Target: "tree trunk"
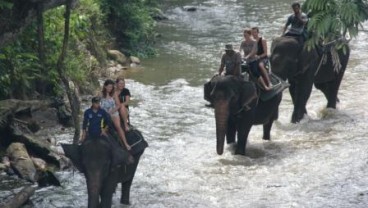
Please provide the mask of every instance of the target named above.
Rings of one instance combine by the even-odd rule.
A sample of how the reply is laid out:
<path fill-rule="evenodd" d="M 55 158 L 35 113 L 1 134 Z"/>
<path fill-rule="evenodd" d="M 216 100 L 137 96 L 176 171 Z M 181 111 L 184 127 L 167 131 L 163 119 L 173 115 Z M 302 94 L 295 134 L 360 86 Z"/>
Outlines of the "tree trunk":
<path fill-rule="evenodd" d="M 42 3 L 38 3 L 37 6 L 37 29 L 38 49 L 38 54 L 39 62 L 41 66 L 41 74 L 42 74 L 46 75 L 45 66 L 45 57 L 44 38 L 44 31 L 43 12 L 43 5 Z M 45 81 L 46 80 L 42 79 L 38 86 L 40 90 L 42 96 L 45 95 Z"/>
<path fill-rule="evenodd" d="M 68 97 L 72 112 L 72 115 L 74 123 L 75 131 L 73 139 L 73 143 L 75 144 L 78 142 L 80 135 L 80 120 L 79 116 L 80 108 L 80 103 L 74 88 L 74 92 L 70 87 L 69 82 L 67 75 L 65 73 L 65 69 L 64 60 L 67 52 L 68 40 L 69 42 L 70 22 L 71 8 L 72 0 L 67 0 L 66 6 L 65 17 L 64 36 L 62 50 L 58 60 L 56 68 L 60 77 L 60 78 L 63 83 L 65 87 L 66 91 Z"/>
<path fill-rule="evenodd" d="M 21 207 L 24 203 L 28 201 L 28 200 L 34 193 L 36 189 L 37 188 L 30 186 L 26 186 L 28 187 L 25 187 L 19 192 L 15 195 L 15 197 L 10 200 L 2 205 L 1 207 L 4 208 L 16 208 Z"/>

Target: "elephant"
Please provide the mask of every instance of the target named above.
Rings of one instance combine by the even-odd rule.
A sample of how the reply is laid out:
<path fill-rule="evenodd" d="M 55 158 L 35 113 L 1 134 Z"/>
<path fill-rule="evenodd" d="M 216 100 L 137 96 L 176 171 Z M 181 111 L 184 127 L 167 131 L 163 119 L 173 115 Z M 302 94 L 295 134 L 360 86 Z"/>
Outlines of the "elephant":
<path fill-rule="evenodd" d="M 316 47 L 312 49 L 303 46 L 293 37 L 282 36 L 273 40 L 271 48 L 271 52 L 270 61 L 272 73 L 276 74 L 283 79 L 289 81 L 290 85 L 289 90 L 294 107 L 291 120 L 292 123 L 298 123 L 307 114 L 306 105 L 312 91 L 313 83 L 317 89 L 321 90 L 327 99 L 327 108 L 336 108 L 336 104 L 338 100 L 337 95 L 349 58 L 350 52 L 348 45 L 345 52 L 341 49 L 337 51 L 340 60 L 341 66 L 340 70 L 334 72 L 334 66 L 331 58 L 330 47 Z M 327 58 L 327 62 L 320 61 L 325 54 Z"/>
<path fill-rule="evenodd" d="M 140 142 L 138 145 L 140 149 L 133 154 L 134 162 L 129 163 L 126 159 L 125 164 L 118 166 L 112 166 L 112 145 L 120 145 L 114 139 L 106 137 L 92 138 L 87 139 L 80 145 L 62 144 L 66 156 L 70 158 L 75 166 L 82 172 L 84 173 L 86 179 L 88 194 L 88 208 L 110 208 L 112 205 L 112 196 L 116 189 L 118 183 L 121 183 L 121 188 L 122 186 L 120 203 L 128 205 L 130 204 L 129 197 L 130 199 L 130 190 L 137 167 L 141 156 L 148 145 L 138 130 L 130 130 L 126 135 L 128 142 L 135 139 L 135 143 Z"/>
<path fill-rule="evenodd" d="M 237 142 L 235 154 L 245 155 L 248 136 L 252 126 L 253 125 L 263 124 L 263 140 L 270 140 L 270 133 L 273 123 L 278 117 L 278 108 L 282 98 L 282 90 L 266 101 L 259 99 L 259 90 L 254 82 L 245 81 L 241 78 L 230 75 L 224 76 L 219 75 L 212 78 L 209 82 L 204 85 L 204 89 L 205 99 L 210 102 L 215 112 L 217 147 L 217 154 L 222 155 L 223 153 L 225 135 L 228 144 L 235 142 L 235 138 L 237 133 Z"/>

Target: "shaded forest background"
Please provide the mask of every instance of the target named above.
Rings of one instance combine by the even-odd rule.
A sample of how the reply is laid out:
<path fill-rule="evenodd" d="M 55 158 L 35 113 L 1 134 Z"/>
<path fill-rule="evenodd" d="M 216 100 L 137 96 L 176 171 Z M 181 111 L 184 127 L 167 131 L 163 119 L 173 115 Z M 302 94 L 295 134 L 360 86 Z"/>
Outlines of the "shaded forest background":
<path fill-rule="evenodd" d="M 65 13 L 65 7 L 67 0 L 33 0 L 29 1 L 23 0 L 0 0 L 0 100 L 9 98 L 24 99 L 41 98 L 47 96 L 61 96 L 65 93 L 57 71 L 57 64 L 63 45 Z M 160 12 L 157 8 L 157 0 L 80 0 L 71 2 L 72 8 L 70 19 L 70 32 L 67 50 L 64 62 L 64 68 L 66 75 L 74 84 L 78 85 L 81 91 L 88 90 L 90 85 L 98 84 L 97 79 L 107 63 L 106 49 L 117 49 L 129 55 L 136 55 L 140 57 L 153 55 L 155 52 L 152 46 L 156 35 L 154 29 L 155 23 L 154 19 L 155 13 Z"/>

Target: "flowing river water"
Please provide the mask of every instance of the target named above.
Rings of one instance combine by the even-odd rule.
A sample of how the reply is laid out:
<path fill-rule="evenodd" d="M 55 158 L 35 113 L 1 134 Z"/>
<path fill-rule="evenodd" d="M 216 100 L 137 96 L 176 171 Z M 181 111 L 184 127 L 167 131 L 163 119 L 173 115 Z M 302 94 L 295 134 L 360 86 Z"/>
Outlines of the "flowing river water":
<path fill-rule="evenodd" d="M 349 64 L 339 93 L 340 103 L 337 110 L 325 109 L 326 101 L 322 93 L 314 89 L 307 106 L 309 115 L 300 124 L 290 124 L 292 105 L 289 94 L 286 90 L 280 107 L 280 118 L 275 124 L 271 133 L 272 141 L 262 141 L 262 126 L 254 126 L 249 136 L 246 157 L 233 155 L 231 147 L 227 146 L 222 157 L 216 154 L 214 111 L 204 106 L 203 93 L 203 84 L 217 71 L 224 43 L 231 43 L 238 46 L 242 38 L 242 29 L 246 27 L 259 26 L 262 34 L 270 44 L 273 38 L 279 36 L 287 15 L 291 12 L 289 0 L 276 1 L 258 0 L 238 1 L 234 0 L 184 1 L 178 1 L 176 6 L 168 5 L 165 11 L 170 20 L 158 23 L 158 29 L 162 36 L 158 42 L 158 57 L 143 60 L 144 69 L 136 70 L 128 75 L 127 86 L 133 95 L 134 103 L 131 109 L 131 122 L 142 131 L 150 146 L 142 157 L 132 186 L 131 197 L 132 207 L 231 207 L 347 207 L 368 207 L 368 144 L 366 123 L 368 119 L 367 106 L 368 100 L 366 59 L 368 59 L 368 34 L 363 32 L 351 42 L 352 51 Z M 50 187 L 38 190 L 32 198 L 35 207 L 86 207 L 87 195 L 84 177 L 79 173 L 59 172 L 58 175 L 64 187 Z M 194 5 L 199 9 L 195 12 L 186 12 L 181 6 L 189 4 Z M 119 205 L 120 193 L 119 188 L 113 199 L 114 207 L 124 207 Z M 63 134 L 56 136 L 61 141 L 71 141 L 71 134 Z"/>

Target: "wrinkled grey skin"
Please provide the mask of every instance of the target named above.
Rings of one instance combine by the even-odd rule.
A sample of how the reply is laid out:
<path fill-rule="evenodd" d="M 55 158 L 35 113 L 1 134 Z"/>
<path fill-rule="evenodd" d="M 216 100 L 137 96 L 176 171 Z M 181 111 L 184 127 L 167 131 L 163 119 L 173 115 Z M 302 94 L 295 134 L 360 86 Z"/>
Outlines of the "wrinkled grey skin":
<path fill-rule="evenodd" d="M 134 155 L 134 163 L 129 165 L 124 165 L 119 168 L 111 169 L 111 152 L 109 144 L 104 139 L 92 139 L 84 142 L 81 147 L 80 164 L 86 178 L 88 193 L 88 208 L 110 208 L 112 204 L 112 196 L 116 189 L 118 183 L 122 183 L 122 187 L 121 204 L 129 204 L 130 188 L 139 162 L 140 156 L 144 153 L 142 152 Z"/>
<path fill-rule="evenodd" d="M 296 123 L 300 121 L 304 116 L 304 114 L 307 114 L 306 105 L 312 91 L 313 83 L 315 83 L 316 88 L 321 90 L 327 98 L 327 107 L 336 108 L 337 96 L 341 81 L 343 77 L 349 59 L 350 51 L 348 47 L 346 55 L 340 50 L 339 54 L 342 67 L 339 72 L 333 72 L 333 66 L 330 55 L 328 55 L 329 58 L 326 64 L 322 65 L 316 76 L 316 74 L 322 55 L 318 53 L 316 49 L 308 51 L 306 48 L 302 49 L 296 39 L 289 37 L 281 37 L 275 39 L 272 43 L 270 60 L 272 72 L 285 80 L 288 80 L 290 84 L 289 90 L 291 95 L 294 107 L 291 122 Z"/>
<path fill-rule="evenodd" d="M 217 147 L 217 152 L 219 155 L 223 154 L 224 143 L 225 135 L 228 143 L 234 143 L 236 134 L 237 134 L 237 145 L 235 154 L 245 155 L 248 136 L 251 129 L 252 125 L 263 124 L 263 128 L 264 132 L 263 139 L 268 140 L 270 139 L 270 131 L 274 120 L 278 119 L 278 107 L 282 98 L 282 93 L 280 93 L 268 101 L 262 101 L 258 99 L 257 90 L 253 82 L 245 82 L 242 80 L 233 76 L 217 76 L 212 79 L 208 88 L 205 87 L 205 98 L 212 103 L 215 111 Z"/>

